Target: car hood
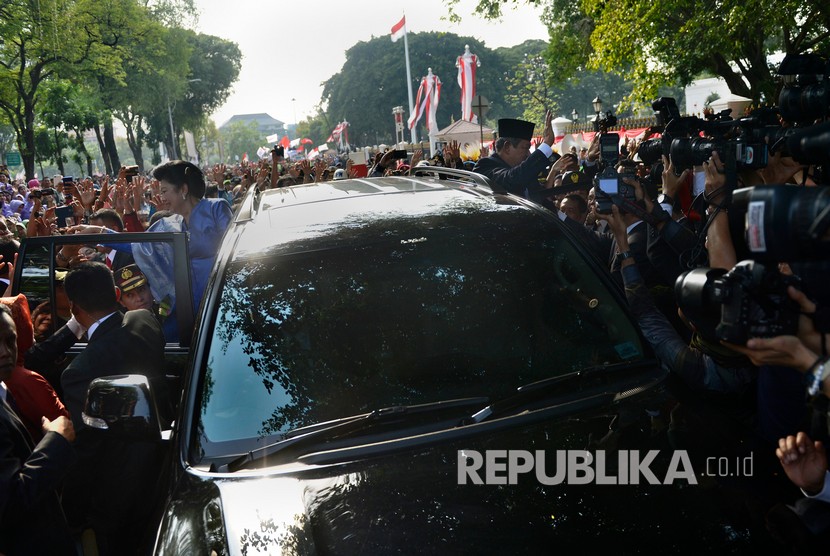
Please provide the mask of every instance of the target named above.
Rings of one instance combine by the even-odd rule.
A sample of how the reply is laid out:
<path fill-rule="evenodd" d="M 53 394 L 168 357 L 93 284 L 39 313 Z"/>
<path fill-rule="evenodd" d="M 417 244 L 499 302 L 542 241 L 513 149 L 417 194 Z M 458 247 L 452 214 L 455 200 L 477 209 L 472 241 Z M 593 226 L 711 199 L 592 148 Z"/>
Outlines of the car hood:
<path fill-rule="evenodd" d="M 533 472 L 518 474 L 514 484 L 474 484 L 470 479 L 459 485 L 459 453 L 522 450 L 535 456 L 545 453 L 547 474 L 554 475 L 557 449 L 602 451 L 607 455 L 606 474 L 618 475 L 618 456 L 626 450 L 659 450 L 650 469 L 663 481 L 674 451 L 666 423 L 641 408 L 634 413 L 605 412 L 483 437 L 474 437 L 418 450 L 323 466 L 284 466 L 220 476 L 185 472 L 181 491 L 175 496 L 162 529 L 162 553 L 188 551 L 240 554 L 368 554 L 397 552 L 458 553 L 576 552 L 616 545 L 619 553 L 674 553 L 706 548 L 733 551 L 745 550 L 751 538 L 748 530 L 735 523 L 741 523 L 742 489 L 722 489 L 714 479 L 703 476 L 704 456 L 691 453 L 697 485 L 681 479 L 668 484 L 542 484 Z M 177 541 L 184 537 L 197 544 L 183 548 Z M 509 482 L 505 470 L 495 472 Z"/>

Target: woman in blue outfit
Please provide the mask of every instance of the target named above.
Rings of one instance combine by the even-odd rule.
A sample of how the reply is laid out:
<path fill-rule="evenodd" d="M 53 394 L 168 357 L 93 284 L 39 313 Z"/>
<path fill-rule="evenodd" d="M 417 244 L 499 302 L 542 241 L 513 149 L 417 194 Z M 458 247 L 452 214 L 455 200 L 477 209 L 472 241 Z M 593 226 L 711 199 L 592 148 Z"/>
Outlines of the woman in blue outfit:
<path fill-rule="evenodd" d="M 193 303 L 193 310 L 198 310 L 217 254 L 224 235 L 232 219 L 232 208 L 224 199 L 204 199 L 206 187 L 204 176 L 198 166 L 186 161 L 176 160 L 159 165 L 153 171 L 153 177 L 160 182 L 160 194 L 172 215 L 159 220 L 148 228 L 148 232 L 187 232 Z M 173 265 L 173 252 L 170 244 L 148 243 L 114 244 L 108 247 L 120 250 L 129 249 L 139 267 L 147 276 L 155 301 L 176 311 Z M 175 319 L 172 315 L 165 320 L 164 330 L 167 341 L 178 341 Z M 84 231 L 96 233 L 113 233 L 109 230 L 87 226 Z"/>
<path fill-rule="evenodd" d="M 151 225 L 148 231 L 183 231 L 188 233 L 188 242 L 193 292 L 193 304 L 194 310 L 198 309 L 205 290 L 214 261 L 224 235 L 232 219 L 232 209 L 225 199 L 204 199 L 206 185 L 203 173 L 197 166 L 189 162 L 177 160 L 165 163 L 153 169 L 153 177 L 159 181 L 161 197 L 173 215 L 163 218 Z"/>

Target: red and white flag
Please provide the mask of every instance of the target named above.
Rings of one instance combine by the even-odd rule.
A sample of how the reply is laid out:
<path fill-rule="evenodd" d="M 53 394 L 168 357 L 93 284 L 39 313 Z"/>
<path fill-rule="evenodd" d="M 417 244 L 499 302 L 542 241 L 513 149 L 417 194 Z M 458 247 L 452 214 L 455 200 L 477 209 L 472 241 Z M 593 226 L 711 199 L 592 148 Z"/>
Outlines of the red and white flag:
<path fill-rule="evenodd" d="M 415 109 L 408 121 L 408 128 L 412 130 L 424 114 L 426 114 L 426 126 L 429 134 L 434 136 L 438 131 L 436 116 L 437 106 L 440 100 L 441 82 L 438 76 L 434 75 L 430 72 L 427 76 L 423 77 L 417 95 L 415 103 Z"/>
<path fill-rule="evenodd" d="M 406 27 L 405 16 L 403 16 L 401 20 L 391 28 L 391 38 L 392 42 L 395 42 L 406 34 Z"/>
<path fill-rule="evenodd" d="M 348 132 L 349 122 L 344 120 L 336 126 L 327 139 L 326 142 L 334 142 L 344 146 L 348 143 Z"/>
<path fill-rule="evenodd" d="M 461 113 L 462 119 L 476 123 L 477 118 L 472 109 L 472 103 L 476 93 L 475 83 L 476 79 L 476 69 L 480 63 L 476 55 L 465 52 L 465 54 L 457 58 L 458 76 L 457 75 L 458 84 L 461 89 Z"/>

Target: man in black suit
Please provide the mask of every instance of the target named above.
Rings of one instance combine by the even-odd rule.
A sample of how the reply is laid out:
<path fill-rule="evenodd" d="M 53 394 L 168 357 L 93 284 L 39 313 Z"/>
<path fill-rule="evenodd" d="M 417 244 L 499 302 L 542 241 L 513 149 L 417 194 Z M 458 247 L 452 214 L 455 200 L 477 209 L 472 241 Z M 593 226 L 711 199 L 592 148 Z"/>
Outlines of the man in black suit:
<path fill-rule="evenodd" d="M 545 126 L 543 132 L 543 142 L 530 154 L 530 141 L 533 135 L 534 123 L 516 119 L 499 119 L 498 124 L 498 138 L 495 143 L 495 152 L 488 157 L 479 159 L 472 171 L 485 175 L 510 193 L 523 196 L 541 189 L 538 179 L 539 174 L 544 171 L 553 152 L 552 148 L 555 138 L 552 125 L 552 115 L 549 110 L 545 116 Z"/>
<path fill-rule="evenodd" d="M 69 272 L 65 280 L 65 288 L 74 318 L 89 337 L 87 347 L 70 363 L 61 376 L 65 404 L 78 431 L 76 445 L 78 464 L 71 470 L 64 492 L 64 507 L 71 525 L 95 530 L 100 554 L 134 554 L 147 524 L 151 492 L 159 475 L 161 452 L 153 443 L 120 439 L 87 427 L 82 421 L 82 412 L 88 386 L 95 377 L 124 374 L 142 374 L 148 376 L 154 386 L 161 386 L 164 373 L 164 339 L 159 321 L 145 309 L 120 313 L 117 292 L 111 271 L 101 263 L 85 262 Z"/>
<path fill-rule="evenodd" d="M 56 490 L 73 461 L 74 455 L 71 444 L 75 437 L 71 421 L 62 416 L 54 420 L 42 419 L 44 438 L 35 447 L 28 432 L 13 409 L 14 402 L 4 385 L 0 385 L 0 553 L 9 556 L 18 554 L 35 555 L 75 555 L 76 551 L 60 506 Z M 9 308 L 0 304 L 0 380 L 7 380 L 15 367 L 17 356 L 17 339 L 16 330 Z"/>

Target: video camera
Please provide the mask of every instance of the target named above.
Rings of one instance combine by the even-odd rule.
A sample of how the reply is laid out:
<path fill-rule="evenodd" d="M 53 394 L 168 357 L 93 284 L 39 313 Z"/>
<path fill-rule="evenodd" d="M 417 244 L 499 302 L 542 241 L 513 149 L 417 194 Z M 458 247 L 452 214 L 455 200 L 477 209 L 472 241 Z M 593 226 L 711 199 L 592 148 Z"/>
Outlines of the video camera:
<path fill-rule="evenodd" d="M 612 214 L 612 206 L 616 204 L 621 211 L 625 211 L 626 202 L 633 204 L 636 200 L 634 188 L 623 181 L 625 177 L 637 179 L 635 173 L 618 172 L 616 168 L 619 161 L 619 143 L 620 139 L 618 134 L 605 132 L 600 137 L 600 147 L 599 170 L 594 179 L 596 209 L 599 214 Z"/>
<path fill-rule="evenodd" d="M 795 334 L 798 329 L 799 306 L 787 296 L 787 286 L 793 285 L 818 296 L 820 308 L 830 301 L 824 282 L 830 270 L 830 186 L 802 187 L 794 185 L 772 185 L 734 190 L 729 211 L 729 225 L 737 257 L 744 260 L 728 272 L 716 269 L 699 268 L 680 275 L 675 286 L 676 297 L 680 307 L 700 331 L 716 338 L 742 344 L 750 337 Z M 748 117 L 728 124 L 741 129 L 737 139 L 728 139 L 739 145 L 768 144 L 770 152 L 780 152 L 803 164 L 818 166 L 813 174 L 820 183 L 828 177 L 820 171 L 830 166 L 830 122 L 813 124 L 830 116 L 829 64 L 815 55 L 786 56 L 778 71 L 784 83 L 779 99 L 778 109 L 757 109 Z M 780 262 L 788 262 L 799 278 L 781 274 L 776 266 Z M 707 149 L 689 137 L 688 149 L 696 154 Z M 816 318 L 816 326 L 824 333 L 830 322 Z M 778 113 L 789 125 L 783 128 L 778 121 Z M 674 141 L 671 150 L 674 161 Z"/>
<path fill-rule="evenodd" d="M 788 334 L 793 335 L 797 334 L 800 309 L 797 303 L 790 299 L 787 292 L 788 286 L 801 287 L 798 277 L 782 275 L 775 265 L 768 267 L 751 260 L 743 260 L 728 272 L 721 269 L 699 268 L 681 274 L 675 284 L 675 293 L 679 307 L 704 338 L 722 340 L 743 345 L 750 337 L 771 337 Z"/>

